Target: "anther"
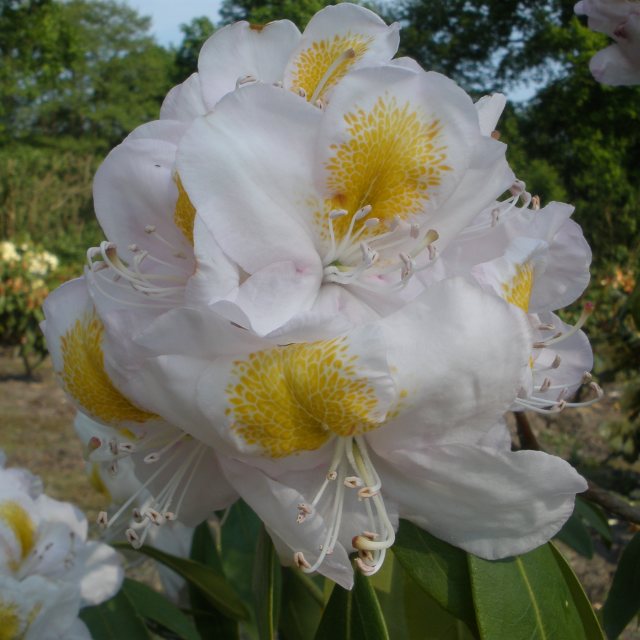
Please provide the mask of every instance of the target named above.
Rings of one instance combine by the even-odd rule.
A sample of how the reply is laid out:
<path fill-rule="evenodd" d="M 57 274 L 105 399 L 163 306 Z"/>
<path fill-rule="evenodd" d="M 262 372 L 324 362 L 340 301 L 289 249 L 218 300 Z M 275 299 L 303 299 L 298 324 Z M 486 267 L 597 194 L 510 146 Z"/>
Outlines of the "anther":
<path fill-rule="evenodd" d="M 550 365 L 552 369 L 556 369 L 560 366 L 562 359 L 559 355 L 556 355 L 551 365 Z"/>
<path fill-rule="evenodd" d="M 163 515 L 154 509 L 149 508 L 143 513 L 154 525 L 158 526 L 162 524 L 164 520 Z"/>
<path fill-rule="evenodd" d="M 119 468 L 117 460 L 115 460 L 110 463 L 108 467 L 108 471 L 110 475 L 114 476 L 118 474 Z"/>
<path fill-rule="evenodd" d="M 372 210 L 372 206 L 370 205 L 366 205 L 360 209 L 354 214 L 354 218 L 357 222 L 358 221 L 370 214 Z"/>
<path fill-rule="evenodd" d="M 108 516 L 106 511 L 100 511 L 97 517 L 96 523 L 102 528 L 106 528 L 108 524 Z"/>
<path fill-rule="evenodd" d="M 542 392 L 547 391 L 551 386 L 551 381 L 549 377 L 545 378 L 539 390 Z"/>
<path fill-rule="evenodd" d="M 273 86 L 277 88 L 282 88 L 284 85 L 283 81 L 280 80 L 278 81 L 273 82 Z"/>
<path fill-rule="evenodd" d="M 335 220 L 336 219 L 344 216 L 348 214 L 348 212 L 344 209 L 335 209 L 331 211 L 330 211 L 328 215 L 331 220 Z"/>
<path fill-rule="evenodd" d="M 309 569 L 312 567 L 307 560 L 302 552 L 299 551 L 294 553 L 293 559 L 296 566 L 301 569 Z"/>
<path fill-rule="evenodd" d="M 102 446 L 102 442 L 100 438 L 93 436 L 93 438 L 92 436 L 88 442 L 87 447 L 87 448 L 90 453 L 98 449 Z"/>
<path fill-rule="evenodd" d="M 415 263 L 411 257 L 404 253 L 400 253 L 399 257 L 403 264 L 403 267 L 401 271 L 401 281 L 406 282 L 413 274 Z"/>
<path fill-rule="evenodd" d="M 332 471 L 327 474 L 327 480 L 331 481 L 335 481 L 337 477 L 337 473 L 336 471 Z"/>
<path fill-rule="evenodd" d="M 498 224 L 500 216 L 500 211 L 498 208 L 494 208 L 491 212 L 491 227 L 495 227 Z"/>
<path fill-rule="evenodd" d="M 132 511 L 132 517 L 135 522 L 139 523 L 143 522 L 144 518 L 143 514 L 142 513 L 139 508 L 134 508 Z"/>
<path fill-rule="evenodd" d="M 378 490 L 371 487 L 364 487 L 358 491 L 358 494 L 359 498 L 363 499 L 372 498 L 377 495 L 379 494 Z"/>
<path fill-rule="evenodd" d="M 432 244 L 431 244 L 427 247 L 429 258 L 431 261 L 435 260 L 437 253 L 436 247 Z"/>
<path fill-rule="evenodd" d="M 581 380 L 582 384 L 590 384 L 593 380 L 592 374 L 588 372 L 584 372 Z"/>
<path fill-rule="evenodd" d="M 380 222 L 379 218 L 369 218 L 364 222 L 364 226 L 367 228 L 372 228 L 377 226 Z"/>
<path fill-rule="evenodd" d="M 163 514 L 164 519 L 167 521 L 175 521 L 177 517 L 175 513 L 169 511 L 165 511 Z"/>
<path fill-rule="evenodd" d="M 539 210 L 541 205 L 540 197 L 536 195 L 535 194 L 532 198 L 531 203 L 531 208 L 534 210 Z"/>
<path fill-rule="evenodd" d="M 297 92 L 298 96 L 302 98 L 306 98 L 307 93 L 306 92 L 303 88 L 298 88 Z"/>
<path fill-rule="evenodd" d="M 117 449 L 119 453 L 132 453 L 135 451 L 135 447 L 133 444 L 125 442 L 121 442 L 117 444 Z"/>
<path fill-rule="evenodd" d="M 546 323 L 538 325 L 538 330 L 543 331 L 551 331 L 555 330 L 555 326 L 553 324 Z"/>
<path fill-rule="evenodd" d="M 420 230 L 420 226 L 419 225 L 414 223 L 415 224 L 411 224 L 410 231 L 410 237 L 414 239 L 417 239 L 419 235 Z"/>
<path fill-rule="evenodd" d="M 132 528 L 128 528 L 125 533 L 127 539 L 131 546 L 136 549 L 141 548 L 142 544 L 138 535 Z"/>
<path fill-rule="evenodd" d="M 154 225 L 146 225 L 144 229 L 145 233 L 150 234 L 155 232 L 156 230 L 156 226 Z"/>
<path fill-rule="evenodd" d="M 379 256 L 378 252 L 374 251 L 366 242 L 361 242 L 360 247 L 362 254 L 362 259 L 365 265 L 368 267 L 374 264 L 377 260 Z"/>
<path fill-rule="evenodd" d="M 237 89 L 244 85 L 255 82 L 257 81 L 256 77 L 252 75 L 246 75 L 238 78 L 236 82 L 236 89 Z"/>
<path fill-rule="evenodd" d="M 344 479 L 344 485 L 349 488 L 355 488 L 362 487 L 363 483 L 362 479 L 356 476 L 349 476 Z"/>
<path fill-rule="evenodd" d="M 132 252 L 136 252 L 140 249 L 139 248 L 137 244 L 132 244 L 128 245 L 128 250 Z"/>
<path fill-rule="evenodd" d="M 152 452 L 144 457 L 143 461 L 147 464 L 151 464 L 157 462 L 160 458 L 160 454 L 157 452 Z"/>

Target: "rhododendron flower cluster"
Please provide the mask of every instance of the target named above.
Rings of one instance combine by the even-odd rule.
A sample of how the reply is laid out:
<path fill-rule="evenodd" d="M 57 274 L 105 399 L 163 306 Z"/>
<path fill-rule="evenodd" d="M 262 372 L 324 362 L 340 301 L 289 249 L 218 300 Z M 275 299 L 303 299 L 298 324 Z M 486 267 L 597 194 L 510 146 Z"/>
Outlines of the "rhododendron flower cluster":
<path fill-rule="evenodd" d="M 615 42 L 608 47 L 600 51 L 591 59 L 590 68 L 595 79 L 607 85 L 631 85 L 640 83 L 640 3 L 636 0 L 580 0 L 575 6 L 575 12 L 579 15 L 587 15 L 589 27 L 595 31 L 603 33 L 611 37 Z"/>
<path fill-rule="evenodd" d="M 71 504 L 51 499 L 42 492 L 41 482 L 24 469 L 5 468 L 4 454 L 0 453 L 0 625 L 3 638 L 33 640 L 75 640 L 90 639 L 90 633 L 77 615 L 81 607 L 101 603 L 115 594 L 121 586 L 123 574 L 119 555 L 110 547 L 102 543 L 87 540 L 87 522 L 85 516 Z"/>
<path fill-rule="evenodd" d="M 89 458 L 119 473 L 126 463 L 141 484 L 119 508 L 99 515 L 106 528 L 125 520 L 129 540 L 138 547 L 152 528 L 176 519 L 192 525 L 242 497 L 263 521 L 283 562 L 324 574 L 347 588 L 353 584 L 352 553 L 364 574 L 377 572 L 394 541 L 399 518 L 406 518 L 444 540 L 485 558 L 501 558 L 533 549 L 555 535 L 573 511 L 575 494 L 585 490 L 586 483 L 567 462 L 538 451 L 512 451 L 504 416 L 510 410 L 563 411 L 580 385 L 590 385 L 594 402 L 602 393 L 588 375 L 593 356 L 581 328 L 591 309 L 572 327 L 553 313 L 581 296 L 589 278 L 590 252 L 567 204 L 551 203 L 543 208 L 511 171 L 494 131 L 506 100 L 499 94 L 474 102 L 453 81 L 404 58 L 395 59 L 399 30 L 364 8 L 345 3 L 319 11 L 302 34 L 287 20 L 256 27 L 243 22 L 220 29 L 203 46 L 197 72 L 167 95 L 159 120 L 139 127 L 107 157 L 94 179 L 95 208 L 107 240 L 88 251 L 85 276 L 63 286 L 47 300 L 44 328 L 59 381 L 80 410 L 101 425 L 87 440 Z"/>

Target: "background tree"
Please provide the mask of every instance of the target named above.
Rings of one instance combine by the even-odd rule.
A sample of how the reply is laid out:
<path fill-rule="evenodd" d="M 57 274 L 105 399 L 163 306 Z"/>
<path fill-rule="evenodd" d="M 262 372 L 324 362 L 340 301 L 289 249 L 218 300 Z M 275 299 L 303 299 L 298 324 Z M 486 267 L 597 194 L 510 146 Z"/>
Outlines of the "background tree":
<path fill-rule="evenodd" d="M 182 40 L 175 53 L 174 74 L 175 83 L 179 83 L 185 80 L 189 75 L 197 70 L 197 63 L 200 50 L 205 41 L 215 32 L 215 26 L 207 16 L 193 18 L 189 23 L 180 25 L 180 29 L 182 33 Z"/>

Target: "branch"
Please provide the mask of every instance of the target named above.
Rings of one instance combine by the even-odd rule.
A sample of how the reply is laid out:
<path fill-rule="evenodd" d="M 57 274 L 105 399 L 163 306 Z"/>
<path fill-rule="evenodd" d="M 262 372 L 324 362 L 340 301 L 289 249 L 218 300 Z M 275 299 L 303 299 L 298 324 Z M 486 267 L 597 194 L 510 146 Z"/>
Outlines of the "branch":
<path fill-rule="evenodd" d="M 629 522 L 640 525 L 640 509 L 634 506 L 598 485 L 592 481 L 588 480 L 588 490 L 582 494 L 582 497 L 597 504 L 613 514 L 620 517 Z M 534 450 L 539 451 L 541 448 L 532 429 L 527 415 L 523 412 L 514 412 L 515 416 L 518 436 L 522 450 Z"/>

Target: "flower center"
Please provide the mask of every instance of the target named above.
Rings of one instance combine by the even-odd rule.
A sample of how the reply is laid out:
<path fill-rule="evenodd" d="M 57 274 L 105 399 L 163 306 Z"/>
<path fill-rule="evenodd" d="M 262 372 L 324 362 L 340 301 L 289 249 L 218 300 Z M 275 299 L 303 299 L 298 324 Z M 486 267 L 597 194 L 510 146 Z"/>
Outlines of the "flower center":
<path fill-rule="evenodd" d="M 10 568 L 14 571 L 18 570 L 21 562 L 29 555 L 34 546 L 36 529 L 34 524 L 29 515 L 21 505 L 14 501 L 9 500 L 0 503 L 0 521 L 9 528 L 16 540 L 20 548 L 20 553 L 19 558 L 12 558 L 9 562 Z"/>
<path fill-rule="evenodd" d="M 385 416 L 380 410 L 376 390 L 369 380 L 358 372 L 358 356 L 351 353 L 345 339 L 339 338 L 333 340 L 287 345 L 250 354 L 247 360 L 235 360 L 226 392 L 228 400 L 227 414 L 231 421 L 231 429 L 247 444 L 274 458 L 282 457 L 303 451 L 317 449 L 328 441 L 333 435 L 350 436 L 363 433 L 379 426 Z"/>

